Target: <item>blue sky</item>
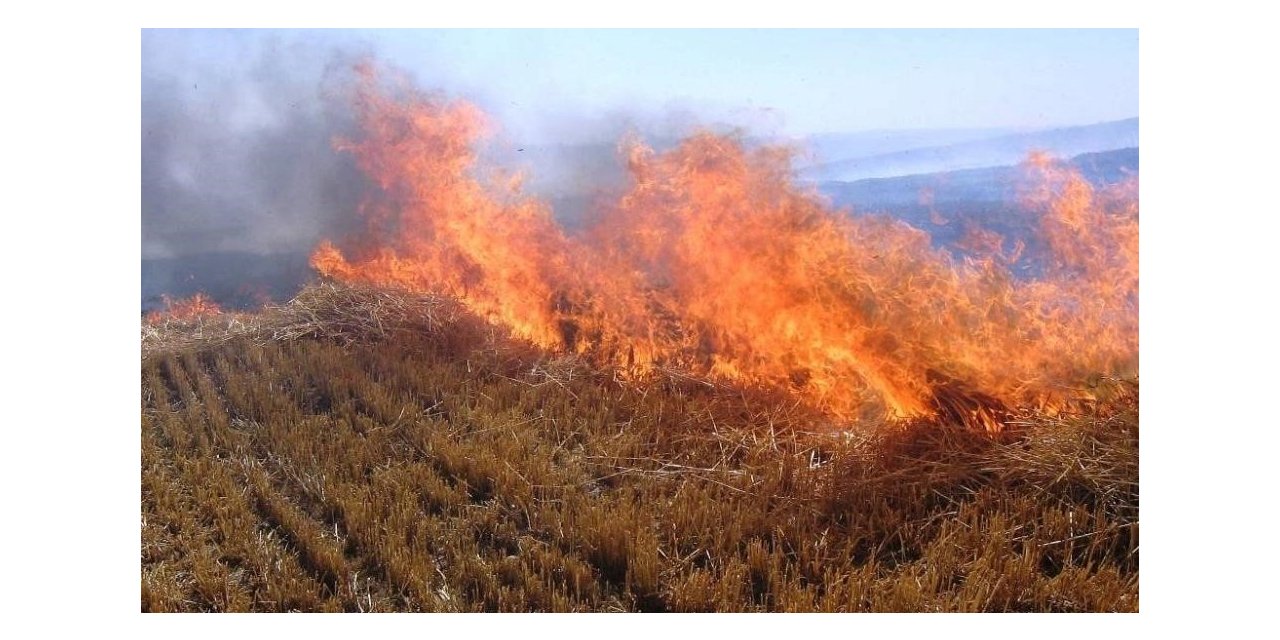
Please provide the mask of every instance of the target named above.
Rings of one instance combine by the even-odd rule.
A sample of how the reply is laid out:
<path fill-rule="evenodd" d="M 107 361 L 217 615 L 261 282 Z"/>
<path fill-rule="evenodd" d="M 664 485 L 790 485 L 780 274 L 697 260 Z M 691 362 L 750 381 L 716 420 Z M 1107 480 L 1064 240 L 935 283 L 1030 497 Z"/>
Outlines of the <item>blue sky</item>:
<path fill-rule="evenodd" d="M 890 129 L 1052 126 L 1082 124 L 1133 117 L 1138 113 L 1138 30 L 541 30 L 209 31 L 143 32 L 144 93 L 149 73 L 183 73 L 184 67 L 231 75 L 246 72 L 263 51 L 293 56 L 298 82 L 318 81 L 330 49 L 370 54 L 413 73 L 424 86 L 470 98 L 486 109 L 514 137 L 543 137 L 546 127 L 563 128 L 611 117 L 692 118 L 788 135 Z"/>

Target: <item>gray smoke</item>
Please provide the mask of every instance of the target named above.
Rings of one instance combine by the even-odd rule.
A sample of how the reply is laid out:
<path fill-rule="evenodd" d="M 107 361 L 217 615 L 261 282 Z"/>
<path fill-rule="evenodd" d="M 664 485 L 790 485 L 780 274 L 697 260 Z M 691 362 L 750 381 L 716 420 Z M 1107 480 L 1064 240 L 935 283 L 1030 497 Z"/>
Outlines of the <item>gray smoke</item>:
<path fill-rule="evenodd" d="M 180 298 L 201 291 L 231 306 L 249 306 L 263 294 L 275 299 L 287 298 L 313 276 L 306 257 L 321 239 L 341 240 L 358 233 L 363 225 L 358 210 L 370 186 L 349 154 L 334 150 L 334 138 L 359 138 L 351 105 L 355 63 L 369 61 L 416 81 L 421 90 L 473 102 L 491 118 L 493 136 L 480 143 L 481 164 L 524 172 L 526 192 L 549 202 L 559 220 L 572 230 L 626 183 L 618 141 L 633 135 L 662 150 L 703 125 L 722 132 L 738 128 L 729 124 L 708 124 L 688 104 L 634 105 L 595 112 L 515 105 L 485 86 L 485 77 L 468 77 L 451 66 L 447 57 L 388 55 L 378 35 L 341 31 L 147 30 L 142 33 L 142 289 L 144 309 L 159 307 L 162 294 Z M 755 132 L 770 122 L 745 122 Z M 569 104 L 564 100 L 550 94 L 548 104 Z"/>
<path fill-rule="evenodd" d="M 350 132 L 352 122 L 338 91 L 358 52 L 337 48 L 322 36 L 262 37 L 246 32 L 145 31 L 142 40 L 142 257 L 157 258 L 216 252 L 279 253 L 305 251 L 319 239 L 349 227 L 364 183 L 351 158 L 332 150 L 333 137 Z"/>

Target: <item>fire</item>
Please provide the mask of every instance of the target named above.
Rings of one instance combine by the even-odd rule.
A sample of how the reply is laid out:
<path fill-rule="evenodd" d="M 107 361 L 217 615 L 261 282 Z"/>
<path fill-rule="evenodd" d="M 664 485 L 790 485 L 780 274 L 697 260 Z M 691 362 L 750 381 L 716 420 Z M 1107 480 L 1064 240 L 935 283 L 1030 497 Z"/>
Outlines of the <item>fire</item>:
<path fill-rule="evenodd" d="M 184 299 L 173 299 L 166 295 L 162 296 L 165 309 L 149 312 L 145 318 L 147 323 L 153 325 L 169 320 L 180 322 L 189 322 L 223 313 L 221 307 L 210 297 L 202 292 L 198 292 L 192 296 Z"/>
<path fill-rule="evenodd" d="M 555 313 L 549 302 L 556 292 L 554 284 L 565 279 L 567 245 L 548 208 L 540 202 L 520 196 L 518 180 L 489 185 L 472 176 L 476 160 L 471 145 L 487 126 L 482 114 L 469 104 L 443 102 L 401 87 L 407 94 L 402 100 L 380 92 L 372 69 L 361 68 L 364 84 L 358 95 L 357 110 L 366 137 L 359 141 L 339 141 L 338 148 L 353 153 L 359 165 L 383 190 L 382 199 L 371 200 L 364 206 L 369 232 L 355 264 L 329 243 L 321 244 L 311 261 L 321 273 L 343 280 L 357 280 L 418 290 L 432 290 L 455 295 L 478 311 L 542 346 L 551 347 L 558 343 Z"/>
<path fill-rule="evenodd" d="M 362 136 L 338 142 L 380 188 L 362 205 L 367 227 L 363 237 L 317 247 L 311 262 L 329 278 L 453 294 L 483 316 L 546 349 L 588 355 L 641 376 L 657 367 L 674 367 L 743 383 L 786 387 L 836 415 L 954 416 L 995 428 L 1003 406 L 1058 406 L 1070 400 L 1068 386 L 1090 374 L 1133 374 L 1137 366 L 1137 183 L 1100 194 L 1074 173 L 1043 157 L 1032 157 L 1026 169 L 1039 174 L 1038 189 L 1026 195 L 1028 209 L 1038 215 L 1044 257 L 1034 278 L 1013 276 L 1022 248 L 1005 249 L 1003 237 L 979 229 L 970 234 L 963 257 L 933 246 L 929 234 L 898 221 L 833 209 L 817 193 L 793 182 L 789 151 L 772 147 L 749 148 L 735 138 L 700 132 L 661 154 L 633 139 L 621 144 L 630 184 L 580 232 L 568 235 L 545 204 L 520 192 L 519 178 L 480 172 L 473 147 L 489 125 L 472 105 L 418 92 L 404 82 L 387 83 L 366 66 L 355 99 Z"/>

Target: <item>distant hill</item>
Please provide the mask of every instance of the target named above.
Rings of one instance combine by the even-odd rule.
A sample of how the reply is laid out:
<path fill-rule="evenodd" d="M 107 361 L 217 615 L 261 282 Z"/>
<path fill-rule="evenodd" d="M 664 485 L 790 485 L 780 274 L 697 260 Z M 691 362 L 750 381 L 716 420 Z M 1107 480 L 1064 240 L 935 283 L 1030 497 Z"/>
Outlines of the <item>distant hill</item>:
<path fill-rule="evenodd" d="M 806 168 L 801 173 L 802 177 L 815 182 L 846 181 L 1016 164 L 1033 151 L 1043 151 L 1062 157 L 1138 146 L 1138 118 L 1127 120 L 1004 135 L 947 144 L 909 149 L 832 161 Z"/>
<path fill-rule="evenodd" d="M 832 181 L 819 183 L 818 188 L 835 206 L 848 208 L 857 213 L 887 215 L 904 221 L 929 233 L 935 246 L 954 246 L 965 236 L 968 229 L 975 226 L 998 232 L 1011 242 L 1021 240 L 1033 251 L 1038 249 L 1034 223 L 1019 203 L 1019 191 L 1029 186 L 1029 176 L 1020 166 L 999 166 L 924 174 L 860 180 L 850 182 Z M 1126 148 L 1117 150 L 1077 155 L 1068 161 L 1088 180 L 1095 185 L 1115 184 L 1139 172 L 1139 148 Z"/>
<path fill-rule="evenodd" d="M 1025 172 L 1015 164 L 1010 165 L 852 181 L 828 181 L 819 183 L 819 189 L 838 205 L 862 209 L 921 204 L 923 199 L 933 204 L 1014 200 L 1018 186 L 1025 184 Z M 1098 185 L 1118 183 L 1139 170 L 1139 149 L 1134 147 L 1115 150 L 1077 155 L 1068 161 L 1090 182 Z"/>
<path fill-rule="evenodd" d="M 1011 128 L 976 128 L 972 129 L 928 129 L 880 130 L 850 133 L 827 133 L 810 135 L 798 141 L 803 153 L 797 160 L 797 166 L 802 169 L 850 159 L 886 155 L 908 150 L 944 146 L 1017 134 L 1024 132 Z"/>

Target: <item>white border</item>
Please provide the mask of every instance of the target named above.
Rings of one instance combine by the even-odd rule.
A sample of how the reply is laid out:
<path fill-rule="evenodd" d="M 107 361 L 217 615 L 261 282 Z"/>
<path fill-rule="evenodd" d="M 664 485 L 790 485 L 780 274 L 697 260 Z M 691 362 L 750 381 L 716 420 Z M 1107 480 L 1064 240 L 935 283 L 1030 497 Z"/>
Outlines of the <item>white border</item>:
<path fill-rule="evenodd" d="M 602 10 L 604 3 L 474 3 L 459 7 L 368 0 L 356 3 L 135 3 L 30 9 L 44 14 L 15 16 L 5 43 L 5 150 L 14 176 L 7 193 L 8 332 L 10 393 L 4 482 L 9 512 L 3 534 L 12 559 L 3 588 L 12 627 L 170 636 L 223 637 L 229 632 L 270 633 L 296 630 L 339 638 L 376 627 L 413 632 L 543 634 L 809 635 L 815 631 L 917 633 L 983 638 L 1005 631 L 1060 637 L 1087 632 L 1130 637 L 1171 631 L 1228 633 L 1265 624 L 1276 561 L 1270 553 L 1268 459 L 1274 441 L 1275 321 L 1271 311 L 1276 269 L 1271 262 L 1275 212 L 1270 157 L 1276 148 L 1274 85 L 1272 24 L 1243 3 L 1220 2 L 1181 11 L 1162 4 L 1084 1 L 1032 7 L 1026 2 L 870 2 L 836 10 L 831 2 L 709 3 L 654 1 Z M 328 616 L 141 616 L 138 612 L 136 298 L 139 289 L 139 28 L 169 26 L 676 26 L 1139 27 L 1143 145 L 1142 338 L 1144 380 L 1142 613 L 1135 616 L 668 616 L 624 619 L 598 616 Z"/>

